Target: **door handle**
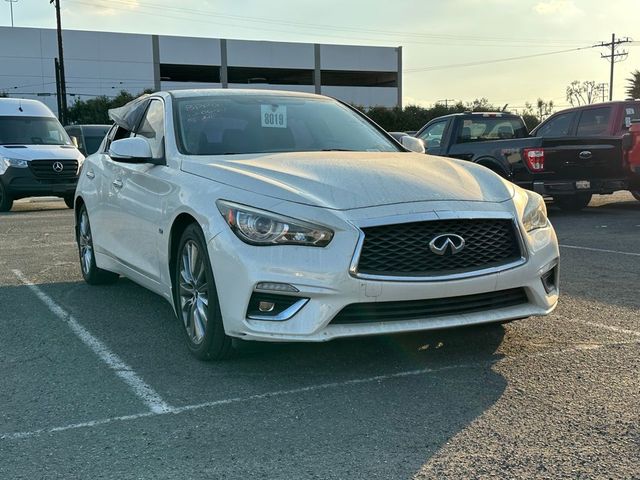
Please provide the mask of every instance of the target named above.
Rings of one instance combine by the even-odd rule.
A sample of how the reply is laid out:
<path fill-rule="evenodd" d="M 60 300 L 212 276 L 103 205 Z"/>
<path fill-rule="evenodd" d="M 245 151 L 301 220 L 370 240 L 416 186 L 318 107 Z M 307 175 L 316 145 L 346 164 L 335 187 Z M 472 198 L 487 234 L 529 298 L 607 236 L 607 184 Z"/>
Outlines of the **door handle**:
<path fill-rule="evenodd" d="M 90 179 L 94 179 L 95 178 L 95 174 L 93 170 L 88 170 L 85 175 Z"/>
<path fill-rule="evenodd" d="M 112 184 L 115 188 L 120 189 L 123 187 L 123 182 L 119 179 L 117 179 L 113 181 Z"/>

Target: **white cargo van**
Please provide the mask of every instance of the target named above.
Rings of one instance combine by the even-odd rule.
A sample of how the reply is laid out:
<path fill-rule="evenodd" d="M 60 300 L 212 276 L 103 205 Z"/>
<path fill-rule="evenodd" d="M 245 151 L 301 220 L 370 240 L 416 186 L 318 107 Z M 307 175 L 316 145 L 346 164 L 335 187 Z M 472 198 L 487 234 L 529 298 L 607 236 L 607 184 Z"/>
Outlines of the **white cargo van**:
<path fill-rule="evenodd" d="M 62 197 L 69 208 L 73 208 L 73 198 L 80 170 L 84 157 L 72 142 L 66 132 L 50 109 L 39 101 L 13 98 L 0 98 L 0 212 L 10 210 L 15 199 L 37 196 L 55 196 Z"/>

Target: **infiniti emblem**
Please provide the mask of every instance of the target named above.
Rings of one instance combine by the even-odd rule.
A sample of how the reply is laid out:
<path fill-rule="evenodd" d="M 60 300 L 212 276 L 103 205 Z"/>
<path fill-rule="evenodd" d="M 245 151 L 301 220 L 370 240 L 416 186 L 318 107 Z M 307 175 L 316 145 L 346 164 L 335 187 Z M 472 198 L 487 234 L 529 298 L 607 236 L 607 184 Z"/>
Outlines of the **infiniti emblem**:
<path fill-rule="evenodd" d="M 441 234 L 432 239 L 429 244 L 429 247 L 432 252 L 438 255 L 443 256 L 449 252 L 450 255 L 454 255 L 463 250 L 465 246 L 465 242 L 464 238 L 456 234 Z"/>
<path fill-rule="evenodd" d="M 64 168 L 63 164 L 61 162 L 57 161 L 58 162 L 53 163 L 52 167 L 55 172 L 58 173 L 62 172 Z"/>

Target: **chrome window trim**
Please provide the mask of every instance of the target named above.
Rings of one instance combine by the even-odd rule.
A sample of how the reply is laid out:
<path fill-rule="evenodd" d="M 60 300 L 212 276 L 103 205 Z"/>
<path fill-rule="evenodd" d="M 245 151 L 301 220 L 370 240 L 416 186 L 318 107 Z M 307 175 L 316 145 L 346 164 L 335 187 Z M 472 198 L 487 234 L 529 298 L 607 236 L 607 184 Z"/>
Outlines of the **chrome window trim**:
<path fill-rule="evenodd" d="M 518 220 L 509 212 L 488 212 L 466 211 L 457 212 L 449 211 L 438 211 L 420 214 L 415 214 L 365 221 L 356 226 L 359 232 L 359 236 L 349 268 L 349 274 L 353 277 L 365 280 L 400 282 L 436 282 L 471 278 L 494 274 L 522 266 L 528 261 L 528 252 Z M 487 219 L 503 219 L 512 220 L 521 253 L 520 259 L 503 265 L 453 274 L 426 276 L 399 276 L 366 274 L 358 272 L 358 266 L 365 238 L 362 228 L 417 222 L 425 221 L 452 220 L 460 220 Z"/>

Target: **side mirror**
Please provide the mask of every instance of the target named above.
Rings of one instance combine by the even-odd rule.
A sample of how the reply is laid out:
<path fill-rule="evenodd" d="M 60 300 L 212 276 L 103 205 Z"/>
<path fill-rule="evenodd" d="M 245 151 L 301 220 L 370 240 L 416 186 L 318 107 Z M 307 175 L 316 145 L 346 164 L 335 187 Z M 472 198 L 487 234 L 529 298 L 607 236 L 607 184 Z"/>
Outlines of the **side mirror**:
<path fill-rule="evenodd" d="M 70 139 L 73 145 L 77 148 L 79 148 L 79 144 L 78 139 L 76 136 L 70 136 Z"/>
<path fill-rule="evenodd" d="M 153 155 L 149 144 L 143 137 L 134 137 L 117 140 L 112 142 L 109 148 L 109 155 L 114 161 L 126 163 L 153 163 Z"/>
<path fill-rule="evenodd" d="M 401 144 L 407 149 L 417 153 L 425 154 L 425 146 L 423 140 L 407 135 L 406 135 L 401 138 Z"/>

